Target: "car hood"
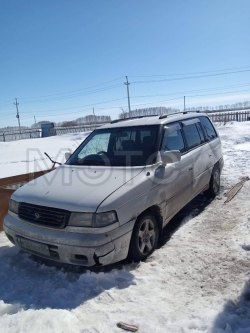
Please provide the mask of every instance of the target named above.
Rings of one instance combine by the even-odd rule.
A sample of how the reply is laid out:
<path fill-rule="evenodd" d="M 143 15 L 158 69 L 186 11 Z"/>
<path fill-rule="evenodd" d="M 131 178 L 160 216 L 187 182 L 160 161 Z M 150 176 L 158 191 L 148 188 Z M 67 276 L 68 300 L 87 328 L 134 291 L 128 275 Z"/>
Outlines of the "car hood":
<path fill-rule="evenodd" d="M 13 194 L 12 198 L 20 202 L 24 202 L 39 205 L 64 209 L 75 212 L 95 212 L 100 204 L 109 196 L 122 186 L 143 171 L 144 167 L 109 167 L 75 166 L 63 165 L 45 175 L 38 178 L 21 187 Z"/>

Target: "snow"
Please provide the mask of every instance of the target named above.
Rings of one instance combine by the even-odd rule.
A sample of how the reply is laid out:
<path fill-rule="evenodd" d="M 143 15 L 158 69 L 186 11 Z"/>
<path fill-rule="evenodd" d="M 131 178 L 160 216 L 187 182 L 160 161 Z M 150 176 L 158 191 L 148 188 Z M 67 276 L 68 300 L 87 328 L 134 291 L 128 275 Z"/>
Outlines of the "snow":
<path fill-rule="evenodd" d="M 90 132 L 82 132 L 84 133 L 68 134 L 60 136 L 56 136 L 45 138 L 29 139 L 10 142 L 0 142 L 0 178 L 13 176 L 19 174 L 23 174 L 42 170 L 51 169 L 52 164 L 44 154 L 44 151 L 48 153 L 52 159 L 62 163 L 65 162 L 65 152 L 74 151 Z"/>
<path fill-rule="evenodd" d="M 250 190 L 250 181 L 246 182 L 236 197 L 226 205 L 224 193 L 242 177 L 250 175 L 250 123 L 234 123 L 219 127 L 224 153 L 225 165 L 222 176 L 222 190 L 220 196 L 211 202 L 207 202 L 203 196 L 198 197 L 181 212 L 167 227 L 162 238 L 161 245 L 147 261 L 139 264 L 120 263 L 99 271 L 93 270 L 83 270 L 77 271 L 49 266 L 36 261 L 10 244 L 4 234 L 0 232 L 0 331 L 6 333 L 57 332 L 91 333 L 122 332 L 115 324 L 120 321 L 139 325 L 139 332 L 148 333 L 250 333 L 250 273 L 249 269 L 250 251 L 250 212 L 249 208 Z M 27 140 L 12 143 L 11 149 L 16 149 L 15 161 L 18 162 L 18 156 L 22 156 L 21 150 L 36 145 L 41 151 L 45 150 L 53 156 L 57 156 L 57 149 L 65 147 L 70 149 L 81 142 L 81 136 L 68 135 L 56 138 L 33 140 Z M 6 149 L 5 158 L 1 156 L 1 163 L 15 160 Z M 19 172 L 23 162 L 15 164 L 10 173 Z M 6 172 L 4 164 L 0 164 L 0 172 Z"/>

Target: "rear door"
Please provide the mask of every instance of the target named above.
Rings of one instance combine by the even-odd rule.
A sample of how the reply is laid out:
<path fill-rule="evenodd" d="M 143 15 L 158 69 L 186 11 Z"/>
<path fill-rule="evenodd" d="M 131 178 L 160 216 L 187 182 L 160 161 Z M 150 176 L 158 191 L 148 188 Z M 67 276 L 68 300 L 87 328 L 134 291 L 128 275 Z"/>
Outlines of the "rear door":
<path fill-rule="evenodd" d="M 199 118 L 195 118 L 182 121 L 182 129 L 185 141 L 186 147 L 186 155 L 188 158 L 188 162 L 189 164 L 188 169 L 190 172 L 189 176 L 193 179 L 191 185 L 189 189 L 189 198 L 190 200 L 198 194 L 205 188 L 209 181 L 210 177 L 209 170 L 211 167 L 211 161 L 210 154 L 211 156 L 210 148 L 206 141 L 205 135 L 200 122 Z"/>
<path fill-rule="evenodd" d="M 219 161 L 222 156 L 221 146 L 220 139 L 218 136 L 217 132 L 215 130 L 213 125 L 208 117 L 204 116 L 200 116 L 199 118 L 203 131 L 204 132 L 207 145 L 207 150 L 210 158 L 209 163 L 209 167 L 212 168 Z"/>

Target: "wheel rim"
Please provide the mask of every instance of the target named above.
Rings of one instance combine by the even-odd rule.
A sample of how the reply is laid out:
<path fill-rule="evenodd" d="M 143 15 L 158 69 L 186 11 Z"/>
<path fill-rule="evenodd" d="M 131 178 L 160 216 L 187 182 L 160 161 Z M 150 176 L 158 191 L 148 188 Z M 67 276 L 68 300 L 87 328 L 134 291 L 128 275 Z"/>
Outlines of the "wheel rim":
<path fill-rule="evenodd" d="M 142 255 L 146 255 L 151 252 L 154 247 L 155 243 L 156 235 L 155 226 L 153 221 L 149 219 L 145 219 L 141 225 L 139 230 L 138 239 L 138 244 L 139 250 Z"/>
<path fill-rule="evenodd" d="M 214 173 L 213 178 L 213 189 L 214 193 L 217 193 L 215 194 L 219 193 L 220 185 L 220 174 L 218 170 L 217 169 Z"/>

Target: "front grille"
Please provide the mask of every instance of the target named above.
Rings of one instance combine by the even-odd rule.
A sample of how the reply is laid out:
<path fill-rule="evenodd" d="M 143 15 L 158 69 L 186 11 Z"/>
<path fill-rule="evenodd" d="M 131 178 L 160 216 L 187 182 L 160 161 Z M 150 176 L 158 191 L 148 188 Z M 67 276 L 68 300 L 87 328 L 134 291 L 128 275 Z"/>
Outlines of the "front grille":
<path fill-rule="evenodd" d="M 66 210 L 61 209 L 42 206 L 25 203 L 21 202 L 19 205 L 18 216 L 22 219 L 28 221 L 32 223 L 59 228 L 64 228 L 68 222 L 69 216 L 70 216 L 70 212 Z"/>

